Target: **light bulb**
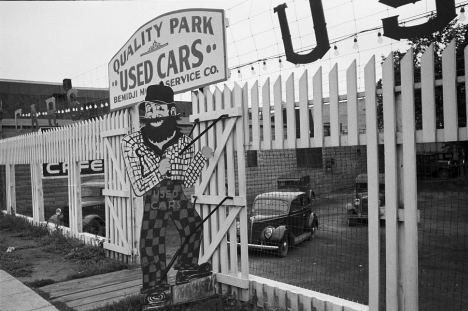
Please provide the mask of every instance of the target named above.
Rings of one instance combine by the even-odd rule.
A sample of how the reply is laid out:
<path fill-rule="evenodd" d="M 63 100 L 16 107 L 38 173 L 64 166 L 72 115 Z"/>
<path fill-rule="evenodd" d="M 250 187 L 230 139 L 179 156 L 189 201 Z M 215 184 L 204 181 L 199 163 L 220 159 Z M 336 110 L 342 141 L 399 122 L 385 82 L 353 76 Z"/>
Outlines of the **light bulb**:
<path fill-rule="evenodd" d="M 82 112 L 84 109 L 82 106 L 81 108 Z"/>
<path fill-rule="evenodd" d="M 252 65 L 251 70 L 252 75 L 255 75 L 256 73 L 254 68 Z"/>
<path fill-rule="evenodd" d="M 95 109 L 98 108 L 96 103 L 94 106 Z"/>
<path fill-rule="evenodd" d="M 354 38 L 354 42 L 353 47 L 354 49 L 358 49 L 359 48 L 357 40 L 357 38 Z"/>
<path fill-rule="evenodd" d="M 339 56 L 339 54 L 340 54 L 338 49 L 336 45 L 334 47 L 334 54 L 335 56 Z"/>
<path fill-rule="evenodd" d="M 105 104 L 106 108 L 108 105 L 107 101 Z"/>
<path fill-rule="evenodd" d="M 460 11 L 459 20 L 459 21 L 463 21 L 461 22 L 465 21 L 466 17 L 465 16 L 465 11 L 463 6 Z"/>
<path fill-rule="evenodd" d="M 103 108 L 105 106 L 101 103 L 100 107 Z"/>
<path fill-rule="evenodd" d="M 283 66 L 281 58 L 279 60 L 279 65 L 280 69 L 284 67 Z"/>
<path fill-rule="evenodd" d="M 264 60 L 263 65 L 263 70 L 266 71 L 267 69 L 266 63 Z"/>
<path fill-rule="evenodd" d="M 381 32 L 378 32 L 378 43 L 381 44 L 383 43 L 383 40 Z"/>
<path fill-rule="evenodd" d="M 238 69 L 238 78 L 241 79 L 242 77 L 242 75 L 240 69 Z"/>

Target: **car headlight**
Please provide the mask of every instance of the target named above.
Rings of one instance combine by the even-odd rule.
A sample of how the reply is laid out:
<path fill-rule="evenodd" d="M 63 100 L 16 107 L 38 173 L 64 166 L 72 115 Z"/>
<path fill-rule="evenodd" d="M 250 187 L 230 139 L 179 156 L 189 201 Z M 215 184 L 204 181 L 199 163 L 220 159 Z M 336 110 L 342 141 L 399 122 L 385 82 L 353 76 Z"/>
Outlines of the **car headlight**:
<path fill-rule="evenodd" d="M 360 199 L 356 198 L 354 201 L 355 206 L 356 205 L 360 205 Z"/>
<path fill-rule="evenodd" d="M 271 227 L 267 227 L 269 228 L 265 228 L 264 231 L 264 235 L 266 239 L 268 239 L 272 236 L 273 230 Z"/>
<path fill-rule="evenodd" d="M 56 215 L 61 215 L 62 212 L 60 208 L 57 208 L 55 212 Z"/>

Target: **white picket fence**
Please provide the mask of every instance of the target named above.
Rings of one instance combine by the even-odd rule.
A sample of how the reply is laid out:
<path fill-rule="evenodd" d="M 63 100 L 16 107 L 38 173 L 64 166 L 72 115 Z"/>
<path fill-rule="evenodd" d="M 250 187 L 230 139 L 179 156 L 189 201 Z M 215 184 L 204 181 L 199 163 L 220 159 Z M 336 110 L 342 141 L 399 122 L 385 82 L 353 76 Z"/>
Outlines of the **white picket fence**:
<path fill-rule="evenodd" d="M 462 83 L 468 88 L 466 76 L 456 77 L 455 41 L 452 41 L 442 53 L 443 79 L 435 81 L 433 45 L 429 47 L 421 59 L 421 82 L 414 83 L 413 50 L 409 49 L 401 62 L 401 86 L 395 86 L 393 56 L 389 54 L 382 66 L 383 89 L 376 89 L 376 60 L 373 56 L 366 65 L 364 71 L 365 91 L 358 94 L 356 63 L 352 63 L 346 71 L 347 94 L 339 96 L 338 91 L 338 69 L 336 64 L 328 75 L 329 98 L 323 98 L 323 81 L 321 67 L 312 77 L 312 99 L 310 99 L 308 74 L 307 69 L 299 79 L 299 97 L 295 97 L 295 80 L 292 74 L 286 81 L 286 90 L 283 96 L 281 75 L 274 83 L 272 91 L 269 79 L 262 85 L 260 101 L 258 82 L 254 84 L 250 90 L 246 84 L 242 89 L 244 116 L 251 114 L 251 121 L 244 117 L 244 143 L 247 149 L 260 150 L 367 145 L 367 168 L 369 180 L 369 205 L 378 206 L 379 168 L 378 144 L 383 144 L 385 148 L 385 171 L 379 173 L 385 173 L 386 209 L 385 243 L 386 251 L 386 310 L 419 310 L 418 295 L 418 241 L 417 230 L 419 215 L 417 208 L 416 157 L 416 143 L 468 141 L 468 127 L 458 127 L 457 84 Z M 276 306 L 280 300 L 280 306 L 295 310 L 359 310 L 362 306 L 339 302 L 310 303 L 310 295 L 316 297 L 321 294 L 305 293 L 299 289 L 285 291 L 286 285 L 263 280 L 251 289 L 251 293 L 257 293 L 259 306 Z M 369 310 L 379 310 L 380 292 L 380 238 L 378 209 L 369 209 Z M 444 128 L 438 130 L 436 122 L 435 86 L 443 86 L 443 110 Z M 422 99 L 422 130 L 415 130 L 415 89 L 421 89 Z M 384 131 L 378 130 L 377 95 L 383 96 Z M 358 103 L 363 97 L 365 101 L 365 124 L 359 123 Z M 324 109 L 329 111 L 329 119 L 330 135 L 324 135 Z M 309 110 L 313 115 L 314 135 L 309 137 Z M 295 109 L 299 109 L 300 135 L 296 135 Z M 468 69 L 468 49 L 465 49 L 464 67 Z M 348 131 L 340 131 L 340 125 L 344 121 Z M 340 113 L 340 106 L 345 106 L 346 114 Z M 285 109 L 287 120 L 282 120 Z"/>
<path fill-rule="evenodd" d="M 61 228 L 70 235 L 94 243 L 98 239 L 104 243 L 104 247 L 109 250 L 109 256 L 129 262 L 136 261 L 138 254 L 134 250 L 136 246 L 135 235 L 135 214 L 133 210 L 133 205 L 128 203 L 131 198 L 120 150 L 120 140 L 117 136 L 130 132 L 130 113 L 126 110 L 106 115 L 98 120 L 81 122 L 65 127 L 60 127 L 44 133 L 39 132 L 13 137 L 0 141 L 0 163 L 6 166 L 7 213 L 16 212 L 16 199 L 14 166 L 20 164 L 30 164 L 31 170 L 32 204 L 33 212 L 32 222 L 45 222 L 41 171 L 43 163 L 55 163 L 64 162 L 68 163 L 68 177 L 70 224 L 69 228 Z M 104 158 L 105 168 L 106 224 L 106 238 L 101 238 L 82 232 L 81 188 L 80 161 Z M 127 196 L 115 196 L 116 191 Z"/>
<path fill-rule="evenodd" d="M 334 67 L 329 75 L 329 98 L 323 98 L 323 85 L 322 70 L 318 69 L 312 78 L 312 94 L 309 94 L 309 78 L 306 70 L 299 80 L 299 98 L 295 98 L 294 75 L 287 79 L 284 99 L 281 76 L 274 82 L 272 90 L 269 78 L 263 86 L 260 102 L 258 82 L 251 87 L 236 85 L 232 91 L 226 87 L 213 93 L 207 87 L 203 93 L 193 96 L 193 114 L 191 121 L 199 120 L 194 137 L 221 115 L 227 116 L 215 126 L 216 130 L 204 136 L 196 145 L 197 151 L 206 144 L 215 148 L 215 155 L 208 163 L 196 188 L 197 208 L 202 216 L 206 216 L 221 199 L 228 195 L 232 197 L 219 210 L 216 219 L 204 227 L 205 235 L 201 254 L 203 260 L 211 259 L 223 291 L 235 292 L 243 301 L 255 297 L 259 306 L 277 306 L 292 310 L 379 310 L 380 292 L 380 236 L 378 211 L 369 209 L 369 307 L 249 275 L 248 267 L 245 164 L 244 153 L 245 149 L 258 150 L 367 145 L 370 204 L 378 205 L 378 144 L 385 144 L 385 172 L 386 196 L 386 310 L 418 310 L 418 258 L 416 186 L 416 143 L 460 141 L 468 140 L 468 127 L 458 128 L 457 83 L 463 83 L 468 87 L 466 77 L 456 77 L 455 58 L 455 43 L 451 42 L 443 53 L 443 80 L 435 80 L 433 52 L 432 47 L 423 55 L 421 83 L 413 83 L 413 51 L 409 50 L 401 63 L 402 85 L 394 87 L 394 66 L 391 54 L 383 65 L 383 89 L 376 89 L 376 61 L 374 56 L 366 65 L 364 74 L 365 91 L 358 94 L 356 63 L 352 63 L 346 72 L 347 95 L 338 95 L 338 67 Z M 43 162 L 69 162 L 69 200 L 72 213 L 70 234 L 92 240 L 81 232 L 80 185 L 77 163 L 82 160 L 104 159 L 106 164 L 106 246 L 110 256 L 138 263 L 138 242 L 142 199 L 132 197 L 119 148 L 120 136 L 139 128 L 138 111 L 134 108 L 114 113 L 94 122 L 84 122 L 45 133 L 34 133 L 0 141 L 0 164 L 6 165 L 7 212 L 15 211 L 16 202 L 14 165 L 30 163 L 33 189 L 33 222 L 45 221 L 40 171 Z M 444 129 L 436 129 L 435 86 L 443 86 Z M 422 92 L 422 130 L 415 131 L 414 90 L 420 88 Z M 226 235 L 236 236 L 235 215 L 240 215 L 240 264 L 237 259 L 236 242 L 228 245 Z M 383 97 L 384 132 L 377 129 L 377 97 L 380 93 Z M 358 98 L 365 98 L 365 133 L 361 132 L 358 111 Z M 329 110 L 330 136 L 324 134 L 324 108 Z M 295 109 L 300 111 L 300 137 L 296 136 Z M 309 136 L 309 110 L 313 113 L 314 137 Z M 344 117 L 348 132 L 339 131 Z M 340 114 L 340 105 L 346 105 L 346 115 Z M 468 50 L 465 50 L 465 68 L 468 68 Z M 283 122 L 283 109 L 286 109 L 286 122 Z"/>

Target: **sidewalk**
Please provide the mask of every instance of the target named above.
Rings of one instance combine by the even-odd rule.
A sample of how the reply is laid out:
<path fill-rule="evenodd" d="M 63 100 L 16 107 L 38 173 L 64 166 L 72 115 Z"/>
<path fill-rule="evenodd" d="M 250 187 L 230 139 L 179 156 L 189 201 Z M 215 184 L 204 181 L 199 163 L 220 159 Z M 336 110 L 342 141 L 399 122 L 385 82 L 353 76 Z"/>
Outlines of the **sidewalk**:
<path fill-rule="evenodd" d="M 59 311 L 55 307 L 31 289 L 3 270 L 0 270 L 0 311 Z"/>

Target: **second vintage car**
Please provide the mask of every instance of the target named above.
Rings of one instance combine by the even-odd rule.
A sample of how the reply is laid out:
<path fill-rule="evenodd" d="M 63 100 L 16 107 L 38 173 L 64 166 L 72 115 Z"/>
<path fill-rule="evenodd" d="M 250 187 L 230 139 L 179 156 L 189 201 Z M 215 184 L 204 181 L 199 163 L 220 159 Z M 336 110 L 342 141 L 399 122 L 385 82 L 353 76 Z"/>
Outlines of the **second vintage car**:
<path fill-rule="evenodd" d="M 248 220 L 248 244 L 249 248 L 274 251 L 281 257 L 286 257 L 291 247 L 303 241 L 312 239 L 316 234 L 318 227 L 318 216 L 312 210 L 313 200 L 304 192 L 284 192 L 278 191 L 260 194 L 255 199 Z"/>
<path fill-rule="evenodd" d="M 356 178 L 356 184 L 354 192 L 354 198 L 353 202 L 347 203 L 345 207 L 347 211 L 347 220 L 348 226 L 353 226 L 359 224 L 368 223 L 368 214 L 369 208 L 378 208 L 381 219 L 381 223 L 385 222 L 384 221 L 385 213 L 385 178 L 384 174 L 379 174 L 379 201 L 378 206 L 369 206 L 368 201 L 368 178 L 367 174 L 359 174 Z"/>
<path fill-rule="evenodd" d="M 85 232 L 101 236 L 105 236 L 105 200 L 101 190 L 104 188 L 104 180 L 100 179 L 94 179 L 82 183 L 81 189 L 82 195 L 81 201 L 82 217 L 82 231 Z M 56 213 L 49 218 L 48 222 L 67 227 L 69 227 L 70 221 L 69 205 L 56 209 Z"/>

